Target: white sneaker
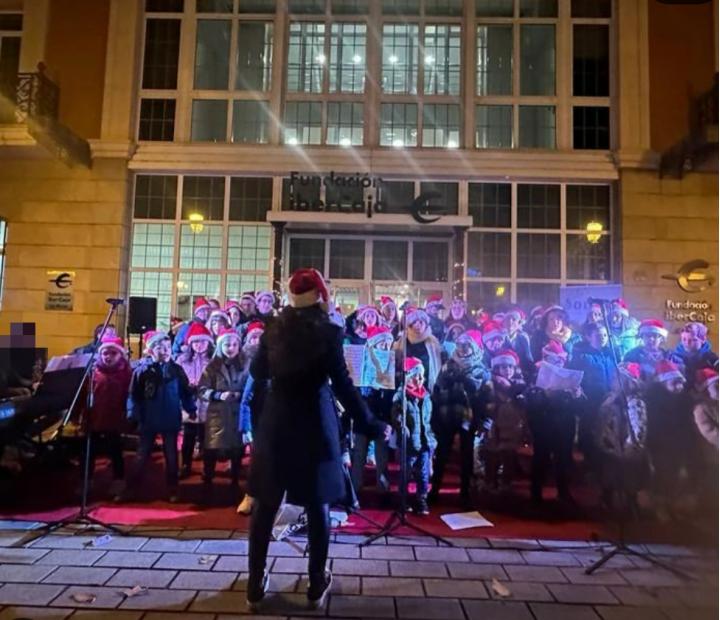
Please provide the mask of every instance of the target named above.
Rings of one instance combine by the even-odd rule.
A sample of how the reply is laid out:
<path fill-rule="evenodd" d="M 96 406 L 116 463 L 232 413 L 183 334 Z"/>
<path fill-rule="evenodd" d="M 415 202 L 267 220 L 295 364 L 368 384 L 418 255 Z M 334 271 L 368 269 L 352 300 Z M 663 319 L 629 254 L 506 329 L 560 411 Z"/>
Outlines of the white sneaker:
<path fill-rule="evenodd" d="M 237 514 L 247 515 L 251 514 L 253 508 L 254 502 L 253 498 L 248 494 L 246 494 L 243 499 L 241 503 L 237 506 Z"/>

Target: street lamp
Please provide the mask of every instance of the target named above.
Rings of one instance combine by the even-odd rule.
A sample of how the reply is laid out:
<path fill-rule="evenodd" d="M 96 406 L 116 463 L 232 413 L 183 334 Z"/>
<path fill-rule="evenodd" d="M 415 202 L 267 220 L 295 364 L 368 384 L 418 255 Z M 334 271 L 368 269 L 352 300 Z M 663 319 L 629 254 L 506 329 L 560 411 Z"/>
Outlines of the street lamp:
<path fill-rule="evenodd" d="M 602 234 L 604 228 L 602 223 L 594 221 L 590 221 L 586 227 L 586 238 L 588 242 L 592 244 L 596 244 L 601 240 Z"/>
<path fill-rule="evenodd" d="M 194 212 L 194 213 L 189 214 L 188 218 L 190 222 L 190 228 L 193 233 L 200 233 L 204 228 L 203 222 L 205 217 L 202 214 Z"/>

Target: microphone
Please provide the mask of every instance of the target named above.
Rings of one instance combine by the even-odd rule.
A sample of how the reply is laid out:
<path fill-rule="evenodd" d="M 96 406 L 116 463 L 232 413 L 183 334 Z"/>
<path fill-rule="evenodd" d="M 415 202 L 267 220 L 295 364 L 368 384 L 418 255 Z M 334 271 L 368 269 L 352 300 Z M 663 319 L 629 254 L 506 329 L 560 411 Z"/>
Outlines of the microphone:
<path fill-rule="evenodd" d="M 124 300 L 120 298 L 106 298 L 106 303 L 110 304 L 113 306 L 123 305 L 124 304 Z"/>

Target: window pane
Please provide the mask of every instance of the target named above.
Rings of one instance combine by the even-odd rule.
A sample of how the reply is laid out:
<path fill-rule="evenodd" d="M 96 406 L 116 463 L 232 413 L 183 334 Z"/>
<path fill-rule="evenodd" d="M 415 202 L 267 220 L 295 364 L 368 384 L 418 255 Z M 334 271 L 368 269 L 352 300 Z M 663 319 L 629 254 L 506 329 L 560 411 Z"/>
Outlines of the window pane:
<path fill-rule="evenodd" d="M 146 89 L 167 89 L 174 90 L 177 86 L 177 81 L 180 35 L 180 19 L 146 19 L 145 47 L 143 69 L 143 78 L 142 87 Z"/>
<path fill-rule="evenodd" d="M 407 146 L 417 146 L 417 104 L 389 103 L 382 103 L 381 108 L 380 145 L 400 147 Z"/>
<path fill-rule="evenodd" d="M 313 268 L 323 272 L 325 268 L 325 239 L 300 238 L 290 238 L 290 250 L 289 273 L 292 273 L 298 269 L 303 268 Z"/>
<path fill-rule="evenodd" d="M 424 34 L 424 94 L 460 95 L 461 55 L 461 27 L 457 25 L 432 25 L 425 25 Z"/>
<path fill-rule="evenodd" d="M 372 278 L 376 280 L 383 280 L 404 281 L 408 280 L 408 243 L 400 241 L 393 241 L 373 240 L 372 263 Z"/>
<path fill-rule="evenodd" d="M 173 224 L 157 224 L 135 223 L 133 227 L 133 234 L 131 260 L 131 268 L 169 268 L 173 267 L 174 243 L 174 234 L 175 228 Z"/>
<path fill-rule="evenodd" d="M 152 297 L 157 299 L 157 325 L 158 329 L 169 329 L 170 325 L 171 307 L 171 298 L 173 287 L 173 277 L 172 273 L 166 272 L 131 272 L 130 277 L 130 296 Z"/>
<path fill-rule="evenodd" d="M 519 106 L 519 146 L 522 148 L 539 148 L 554 149 L 556 145 L 555 138 L 555 107 L 551 106 Z"/>
<path fill-rule="evenodd" d="M 192 315 L 192 303 L 195 298 L 202 296 L 218 299 L 220 294 L 220 282 L 221 278 L 220 274 L 181 272 L 178 276 L 178 280 L 175 285 L 178 291 L 177 304 L 177 314 L 182 317 L 190 318 Z"/>
<path fill-rule="evenodd" d="M 611 280 L 610 239 L 609 235 L 603 235 L 597 243 L 590 243 L 584 235 L 567 235 L 567 277 L 572 279 L 593 280 Z"/>
<path fill-rule="evenodd" d="M 610 148 L 609 107 L 573 107 L 573 148 L 578 149 L 601 149 L 606 150 Z"/>
<path fill-rule="evenodd" d="M 228 232 L 228 248 L 227 269 L 250 271 L 268 271 L 270 267 L 270 256 L 271 234 L 269 225 L 230 225 Z"/>
<path fill-rule="evenodd" d="M 22 31 L 23 21 L 23 17 L 22 13 L 7 13 L 3 14 L 0 14 L 0 30 L 7 31 Z"/>
<path fill-rule="evenodd" d="M 523 278 L 560 278 L 560 234 L 530 234 L 518 233 L 517 238 L 517 276 Z"/>
<path fill-rule="evenodd" d="M 557 0 L 520 0 L 520 17 L 557 17 Z"/>
<path fill-rule="evenodd" d="M 271 115 L 266 101 L 259 101 L 251 100 L 249 101 L 233 101 L 233 124 L 232 141 L 236 143 L 267 143 L 269 139 L 270 119 Z"/>
<path fill-rule="evenodd" d="M 463 4 L 462 0 L 425 0 L 425 14 L 429 16 L 439 16 L 458 17 L 463 15 Z"/>
<path fill-rule="evenodd" d="M 477 94 L 481 96 L 494 95 L 512 95 L 512 88 L 513 33 L 511 25 L 495 25 L 491 26 L 481 25 L 477 27 Z"/>
<path fill-rule="evenodd" d="M 334 15 L 366 15 L 369 10 L 369 0 L 331 0 L 331 10 Z"/>
<path fill-rule="evenodd" d="M 513 17 L 513 6 L 514 0 L 475 0 L 476 15 L 486 17 Z"/>
<path fill-rule="evenodd" d="M 269 290 L 272 286 L 268 275 L 269 267 L 262 271 L 262 273 L 256 274 L 247 273 L 243 274 L 227 274 L 226 279 L 226 296 L 230 298 L 239 298 L 245 291 L 253 292 L 263 290 Z"/>
<path fill-rule="evenodd" d="M 467 299 L 471 314 L 476 309 L 482 309 L 490 314 L 505 309 L 510 302 L 511 298 L 511 287 L 509 282 L 485 282 L 467 281 Z"/>
<path fill-rule="evenodd" d="M 440 195 L 436 198 L 431 198 L 428 202 L 429 207 L 434 207 L 433 212 L 438 213 L 443 213 L 447 215 L 455 215 L 458 211 L 458 184 L 451 182 L 422 182 L 420 185 L 420 194 L 434 193 Z"/>
<path fill-rule="evenodd" d="M 207 220 L 223 220 L 223 212 L 225 177 L 185 176 L 183 180 L 182 215 L 182 220 L 188 220 L 191 213 L 199 213 Z"/>
<path fill-rule="evenodd" d="M 183 12 L 184 8 L 184 0 L 146 0 L 146 12 Z"/>
<path fill-rule="evenodd" d="M 239 0 L 239 5 L 238 9 L 240 14 L 247 13 L 256 13 L 260 14 L 275 13 L 276 7 L 275 0 Z"/>
<path fill-rule="evenodd" d="M 526 308 L 530 308 L 536 305 L 540 305 L 546 307 L 552 305 L 557 304 L 559 300 L 559 284 L 522 283 L 517 283 L 517 301 Z"/>
<path fill-rule="evenodd" d="M 511 270 L 511 234 L 505 233 L 469 232 L 468 237 L 468 246 L 466 264 L 467 277 L 509 277 Z"/>
<path fill-rule="evenodd" d="M 525 24 L 521 26 L 521 54 L 520 95 L 555 95 L 555 26 L 551 25 Z"/>
<path fill-rule="evenodd" d="M 231 22 L 227 20 L 198 20 L 197 27 L 195 65 L 195 78 L 194 85 L 195 89 L 207 89 L 224 90 L 228 88 L 230 37 L 231 31 Z"/>
<path fill-rule="evenodd" d="M 329 86 L 330 92 L 363 93 L 365 88 L 366 32 L 366 24 L 334 23 L 331 29 L 331 38 Z"/>
<path fill-rule="evenodd" d="M 602 25 L 574 25 L 573 30 L 573 96 L 609 96 L 609 27 Z"/>
<path fill-rule="evenodd" d="M 287 102 L 285 111 L 284 142 L 287 144 L 320 144 L 322 131 L 322 104 L 319 102 Z"/>
<path fill-rule="evenodd" d="M 473 219 L 473 226 L 482 227 L 490 227 L 509 228 L 511 224 L 511 185 L 507 183 L 470 183 L 468 199 L 469 213 Z"/>
<path fill-rule="evenodd" d="M 383 15 L 419 15 L 420 11 L 420 0 L 382 0 L 382 11 Z"/>
<path fill-rule="evenodd" d="M 365 240 L 354 240 L 345 239 L 341 240 L 331 240 L 330 245 L 329 278 L 355 279 L 364 279 L 364 266 L 365 244 Z"/>
<path fill-rule="evenodd" d="M 351 187 L 329 183 L 326 187 L 325 200 L 326 205 L 332 205 L 348 210 L 359 203 L 362 206 L 357 209 L 362 212 L 363 199 L 364 193 L 362 187 Z"/>
<path fill-rule="evenodd" d="M 460 143 L 460 106 L 453 104 L 425 104 L 423 108 L 423 134 L 422 145 L 426 147 L 438 147 L 457 148 Z"/>
<path fill-rule="evenodd" d="M 610 187 L 606 185 L 568 185 L 566 199 L 567 206 L 566 225 L 568 230 L 585 230 L 589 222 L 594 221 L 603 225 L 604 230 L 608 230 L 610 226 Z"/>
<path fill-rule="evenodd" d="M 230 193 L 229 219 L 233 221 L 250 221 L 265 222 L 267 212 L 271 209 L 272 201 L 272 178 L 233 177 L 231 180 Z"/>
<path fill-rule="evenodd" d="M 417 90 L 418 58 L 419 43 L 418 38 L 418 26 L 414 24 L 384 24 L 383 29 L 382 52 L 382 89 L 384 93 L 397 94 L 416 94 Z"/>
<path fill-rule="evenodd" d="M 571 13 L 572 17 L 599 18 L 607 18 L 611 17 L 611 0 L 572 0 L 572 4 Z"/>
<path fill-rule="evenodd" d="M 517 184 L 517 215 L 519 228 L 533 228 L 560 229 L 560 185 L 528 184 Z"/>
<path fill-rule="evenodd" d="M 400 213 L 404 214 L 408 213 L 408 209 L 415 197 L 414 193 L 414 182 L 410 181 L 383 181 L 380 185 L 379 189 L 380 193 L 380 200 L 382 203 L 382 213 Z"/>
<path fill-rule="evenodd" d="M 227 113 L 227 106 L 228 102 L 225 100 L 194 100 L 192 107 L 191 136 L 191 141 L 226 142 Z"/>
<path fill-rule="evenodd" d="M 448 244 L 443 242 L 425 242 L 415 241 L 413 244 L 413 264 L 412 281 L 417 282 L 421 281 L 428 282 L 448 282 L 448 253 Z"/>
<path fill-rule="evenodd" d="M 139 175 L 136 177 L 135 198 L 133 216 L 139 219 L 175 219 L 177 198 L 177 175 Z"/>
<path fill-rule="evenodd" d="M 320 183 L 302 183 L 301 180 L 291 184 L 289 179 L 285 178 L 283 183 L 282 210 L 307 210 L 314 204 L 320 200 Z"/>
<path fill-rule="evenodd" d="M 326 61 L 324 50 L 324 42 L 325 24 L 319 23 L 305 22 L 301 23 L 295 22 L 290 24 L 287 75 L 287 87 L 289 92 L 322 92 L 323 71 Z"/>
<path fill-rule="evenodd" d="M 240 22 L 238 28 L 237 68 L 235 88 L 239 90 L 249 90 L 268 91 L 271 87 L 271 79 L 273 44 L 273 24 L 265 22 Z"/>
<path fill-rule="evenodd" d="M 141 104 L 139 124 L 139 140 L 158 141 L 174 141 L 174 129 L 176 102 L 174 99 L 142 99 Z"/>
<path fill-rule="evenodd" d="M 182 224 L 180 235 L 180 256 L 179 265 L 181 269 L 193 269 L 204 270 L 221 268 L 221 259 L 223 228 L 219 225 L 204 225 L 202 230 L 193 230 L 189 224 Z"/>
<path fill-rule="evenodd" d="M 233 0 L 197 0 L 196 7 L 196 13 L 233 13 Z"/>
<path fill-rule="evenodd" d="M 321 14 L 325 12 L 325 0 L 288 0 L 288 9 L 291 14 Z"/>
<path fill-rule="evenodd" d="M 478 105 L 476 108 L 476 137 L 475 142 L 477 148 L 513 148 L 513 109 L 511 105 L 492 106 Z"/>
<path fill-rule="evenodd" d="M 363 104 L 359 103 L 343 102 L 344 103 L 330 102 L 327 105 L 328 116 L 327 123 L 327 144 L 346 146 L 363 144 Z"/>

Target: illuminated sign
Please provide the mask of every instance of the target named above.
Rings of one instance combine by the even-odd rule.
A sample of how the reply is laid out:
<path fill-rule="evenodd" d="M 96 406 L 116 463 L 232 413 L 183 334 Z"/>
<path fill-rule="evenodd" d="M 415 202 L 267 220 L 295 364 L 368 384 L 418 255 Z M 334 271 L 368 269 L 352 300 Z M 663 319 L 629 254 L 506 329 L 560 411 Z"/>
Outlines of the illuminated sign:
<path fill-rule="evenodd" d="M 709 268 L 709 263 L 701 259 L 697 259 L 688 262 L 682 265 L 675 274 L 667 274 L 660 276 L 664 279 L 675 281 L 682 290 L 689 293 L 703 292 L 714 283 L 714 278 L 703 271 Z"/>

